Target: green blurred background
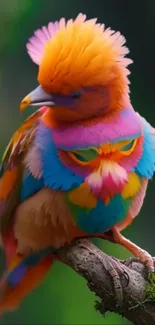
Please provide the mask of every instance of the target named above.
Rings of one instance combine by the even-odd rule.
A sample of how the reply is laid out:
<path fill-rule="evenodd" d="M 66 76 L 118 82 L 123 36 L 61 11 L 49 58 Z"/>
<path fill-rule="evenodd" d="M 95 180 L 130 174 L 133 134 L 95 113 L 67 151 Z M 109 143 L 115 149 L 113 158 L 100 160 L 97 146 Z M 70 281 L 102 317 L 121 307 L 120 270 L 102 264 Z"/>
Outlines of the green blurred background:
<path fill-rule="evenodd" d="M 155 37 L 155 0 L 130 1 L 120 0 L 89 0 L 89 2 L 84 2 L 84 0 L 74 0 L 70 2 L 69 0 L 0 0 L 0 114 L 0 149 L 2 153 L 10 137 L 26 116 L 32 112 L 32 108 L 22 115 L 19 112 L 19 104 L 21 99 L 36 86 L 37 66 L 32 63 L 26 52 L 25 44 L 35 29 L 47 24 L 49 21 L 53 21 L 62 17 L 69 18 L 73 18 L 80 12 L 86 13 L 89 18 L 98 17 L 99 22 L 105 23 L 107 27 L 110 26 L 114 29 L 120 31 L 127 39 L 127 44 L 131 52 L 130 56 L 135 61 L 131 68 L 131 97 L 133 106 L 150 122 L 155 126 L 155 108 L 154 87 L 155 65 L 154 63 L 155 51 L 154 41 Z M 129 324 L 126 320 L 114 314 L 108 314 L 103 319 L 94 309 L 94 302 L 96 298 L 87 288 L 86 282 L 66 266 L 57 263 L 53 268 L 39 288 L 24 300 L 19 310 L 13 313 L 9 313 L 0 318 L 0 324 L 121 324 Z M 129 228 L 124 231 L 125 236 L 147 250 L 155 257 L 154 238 L 155 216 L 153 182 L 151 182 L 143 208 L 139 216 Z M 97 244 L 105 251 L 120 258 L 124 258 L 129 256 L 128 252 L 117 245 L 110 244 L 99 240 Z"/>

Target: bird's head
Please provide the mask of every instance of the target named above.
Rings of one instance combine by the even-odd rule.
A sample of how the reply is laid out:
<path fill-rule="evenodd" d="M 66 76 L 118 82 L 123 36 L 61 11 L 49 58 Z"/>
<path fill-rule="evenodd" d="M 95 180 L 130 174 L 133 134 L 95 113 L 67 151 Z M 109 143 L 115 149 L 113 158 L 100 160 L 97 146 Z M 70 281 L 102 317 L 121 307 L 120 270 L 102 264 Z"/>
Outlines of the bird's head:
<path fill-rule="evenodd" d="M 54 23 L 50 22 L 48 26 L 36 31 L 27 44 L 27 49 L 30 56 L 35 63 L 39 65 L 38 79 L 39 85 L 37 88 L 24 98 L 21 104 L 21 110 L 24 110 L 26 106 L 31 105 L 35 106 L 42 105 L 50 107 L 54 110 L 56 117 L 61 120 L 71 121 L 90 118 L 90 117 L 102 115 L 111 110 L 121 109 L 130 105 L 129 95 L 128 78 L 129 71 L 126 67 L 133 61 L 124 56 L 130 51 L 124 45 L 125 39 L 119 32 L 115 32 L 109 28 L 105 29 L 104 25 L 96 23 L 97 19 L 87 20 L 85 15 L 79 14 L 75 20 L 68 20 L 67 23 L 63 17 L 60 21 Z"/>

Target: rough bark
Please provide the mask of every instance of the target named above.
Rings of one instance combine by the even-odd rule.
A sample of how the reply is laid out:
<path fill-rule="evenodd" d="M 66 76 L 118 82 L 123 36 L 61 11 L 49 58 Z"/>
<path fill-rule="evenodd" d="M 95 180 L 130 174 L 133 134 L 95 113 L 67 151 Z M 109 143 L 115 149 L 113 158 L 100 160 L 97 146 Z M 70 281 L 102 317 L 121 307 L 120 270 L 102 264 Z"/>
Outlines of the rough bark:
<path fill-rule="evenodd" d="M 118 265 L 124 270 L 124 274 L 128 275 L 128 282 L 126 276 L 120 273 L 120 280 L 123 292 L 123 304 L 119 307 L 116 302 L 116 298 L 113 281 L 103 262 L 113 258 L 97 249 L 93 244 L 86 240 L 78 240 L 71 246 L 63 248 L 57 252 L 58 258 L 64 263 L 68 265 L 87 280 L 87 283 L 90 290 L 94 292 L 98 298 L 99 302 L 96 303 L 96 308 L 101 314 L 105 315 L 105 313 L 109 311 L 117 313 L 129 320 L 136 325 L 151 325 L 155 324 L 155 303 L 146 299 L 146 287 L 148 283 L 146 270 L 144 266 L 137 261 L 134 261 L 127 267 L 128 261 L 124 261 L 116 260 Z"/>

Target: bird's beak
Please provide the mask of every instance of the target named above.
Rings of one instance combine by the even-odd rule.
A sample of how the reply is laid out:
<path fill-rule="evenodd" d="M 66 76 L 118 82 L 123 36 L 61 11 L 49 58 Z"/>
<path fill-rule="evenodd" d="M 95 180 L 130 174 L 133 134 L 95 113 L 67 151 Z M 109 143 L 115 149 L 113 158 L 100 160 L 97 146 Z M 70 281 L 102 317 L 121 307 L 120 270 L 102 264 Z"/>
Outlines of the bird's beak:
<path fill-rule="evenodd" d="M 20 105 L 20 110 L 21 112 L 24 111 L 25 108 L 30 105 L 31 106 L 38 106 L 42 105 L 49 106 L 54 106 L 55 104 L 52 99 L 52 94 L 49 94 L 45 92 L 41 86 L 38 86 L 38 87 L 26 96 L 22 101 Z"/>

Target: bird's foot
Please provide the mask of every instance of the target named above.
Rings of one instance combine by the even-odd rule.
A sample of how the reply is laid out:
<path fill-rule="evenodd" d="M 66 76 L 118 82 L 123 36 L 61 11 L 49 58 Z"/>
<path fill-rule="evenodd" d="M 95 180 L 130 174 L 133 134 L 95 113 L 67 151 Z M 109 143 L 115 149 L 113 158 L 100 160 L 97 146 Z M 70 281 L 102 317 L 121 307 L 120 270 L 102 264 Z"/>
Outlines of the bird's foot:
<path fill-rule="evenodd" d="M 126 286 L 128 285 L 129 281 L 129 277 L 126 271 L 125 270 L 123 263 L 122 264 L 117 261 L 118 260 L 114 258 L 105 254 L 104 252 L 100 252 L 100 250 L 96 247 L 91 244 L 91 242 L 89 246 L 82 243 L 82 247 L 83 247 L 90 251 L 90 252 L 95 254 L 99 259 L 103 266 L 109 274 L 111 277 L 113 282 L 116 300 L 117 302 L 117 306 L 121 306 L 123 303 L 123 291 L 122 287 L 121 280 L 125 280 L 126 282 Z"/>
<path fill-rule="evenodd" d="M 117 305 L 120 306 L 123 304 L 123 291 L 121 281 L 121 279 L 124 279 L 126 282 L 126 286 L 127 286 L 129 282 L 129 278 L 128 274 L 120 263 L 115 258 L 109 256 L 103 257 L 102 258 L 102 262 L 105 268 L 111 277 L 112 278 L 115 292 L 116 299 L 117 301 Z"/>
<path fill-rule="evenodd" d="M 137 257 L 132 257 L 126 261 L 125 260 L 125 264 L 128 268 L 129 267 L 131 266 L 133 262 L 138 262 L 146 266 L 146 268 L 149 274 L 150 273 L 154 273 L 155 271 L 155 258 L 150 255 L 147 251 L 140 249 L 141 250 L 139 254 L 138 253 Z"/>
<path fill-rule="evenodd" d="M 130 251 L 134 256 L 133 258 L 129 259 L 129 260 L 126 265 L 127 266 L 129 266 L 133 261 L 137 261 L 138 258 L 138 261 L 146 266 L 148 272 L 151 273 L 155 272 L 155 258 L 154 258 L 146 251 L 142 249 L 138 246 L 120 234 L 119 229 L 118 231 L 117 227 L 114 227 L 113 230 L 113 237 L 116 243 L 120 244 Z"/>

